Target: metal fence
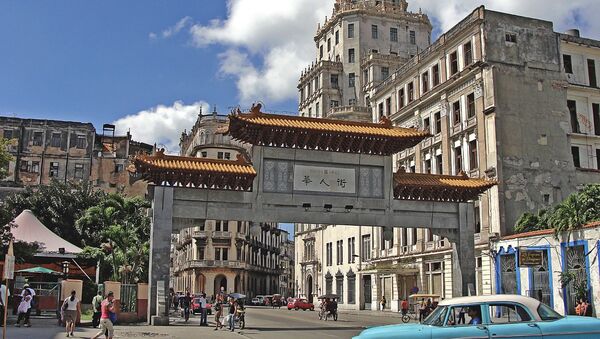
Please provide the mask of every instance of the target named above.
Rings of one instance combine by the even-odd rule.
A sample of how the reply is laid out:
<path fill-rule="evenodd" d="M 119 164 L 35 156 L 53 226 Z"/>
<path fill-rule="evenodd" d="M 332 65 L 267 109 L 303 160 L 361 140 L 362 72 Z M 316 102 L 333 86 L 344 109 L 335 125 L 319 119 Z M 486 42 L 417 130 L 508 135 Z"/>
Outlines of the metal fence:
<path fill-rule="evenodd" d="M 122 284 L 121 287 L 120 293 L 121 312 L 137 312 L 137 284 Z"/>

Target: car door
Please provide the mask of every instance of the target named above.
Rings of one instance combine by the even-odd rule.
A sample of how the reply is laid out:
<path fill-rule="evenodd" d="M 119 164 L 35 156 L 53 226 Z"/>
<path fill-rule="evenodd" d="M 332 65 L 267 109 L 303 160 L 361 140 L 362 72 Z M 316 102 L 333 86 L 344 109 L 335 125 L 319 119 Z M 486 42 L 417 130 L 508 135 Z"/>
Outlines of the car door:
<path fill-rule="evenodd" d="M 473 304 L 471 305 L 459 305 L 448 307 L 447 308 L 445 319 L 442 324 L 438 323 L 433 324 L 438 326 L 432 326 L 432 338 L 439 339 L 463 338 L 476 339 L 489 339 L 489 333 L 487 327 L 481 324 L 471 324 L 471 320 L 466 311 L 467 309 L 471 309 L 481 316 L 481 305 L 477 304 Z"/>
<path fill-rule="evenodd" d="M 542 338 L 542 332 L 540 328 L 533 319 L 529 311 L 522 305 L 514 303 L 491 303 L 486 307 L 489 320 L 488 329 L 490 339 L 522 337 L 527 338 Z"/>

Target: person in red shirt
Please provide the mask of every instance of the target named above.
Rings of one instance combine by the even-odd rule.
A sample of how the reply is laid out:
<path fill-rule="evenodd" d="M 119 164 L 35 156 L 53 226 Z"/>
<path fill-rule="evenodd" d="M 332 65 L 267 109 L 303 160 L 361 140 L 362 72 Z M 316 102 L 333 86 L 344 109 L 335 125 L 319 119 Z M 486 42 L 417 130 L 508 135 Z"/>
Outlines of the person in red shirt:
<path fill-rule="evenodd" d="M 408 313 L 409 305 L 408 301 L 405 298 L 401 303 L 401 309 L 402 315 L 406 315 Z"/>
<path fill-rule="evenodd" d="M 101 335 L 106 334 L 106 339 L 113 339 L 114 331 L 113 325 L 111 320 L 110 313 L 114 313 L 115 311 L 113 302 L 114 296 L 113 292 L 108 292 L 106 299 L 102 301 L 101 306 L 101 310 L 100 331 L 96 335 L 91 338 L 96 339 Z"/>

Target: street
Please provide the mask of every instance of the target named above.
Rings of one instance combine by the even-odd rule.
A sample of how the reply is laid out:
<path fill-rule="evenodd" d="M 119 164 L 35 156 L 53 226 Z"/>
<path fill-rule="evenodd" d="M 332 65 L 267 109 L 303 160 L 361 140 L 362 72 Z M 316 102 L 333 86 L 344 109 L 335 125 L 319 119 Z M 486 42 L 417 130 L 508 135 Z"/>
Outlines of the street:
<path fill-rule="evenodd" d="M 214 316 L 209 316 L 209 327 L 198 327 L 199 316 L 193 316 L 187 324 L 179 318 L 171 318 L 172 326 L 166 327 L 154 327 L 142 325 L 124 326 L 116 326 L 115 333 L 115 338 L 144 338 L 148 337 L 161 338 L 179 338 L 186 339 L 198 337 L 209 338 L 239 338 L 282 339 L 307 338 L 307 336 L 315 336 L 319 338 L 350 338 L 359 333 L 366 327 L 398 323 L 400 319 L 397 314 L 388 312 L 382 313 L 367 311 L 359 311 L 340 312 L 338 321 L 319 321 L 316 312 L 287 310 L 286 308 L 274 309 L 263 307 L 248 307 L 246 314 L 247 327 L 243 330 L 236 329 L 234 333 L 224 330 L 214 331 Z M 7 338 L 14 339 L 56 339 L 65 337 L 64 330 L 55 325 L 55 321 L 48 319 L 32 319 L 33 328 L 17 328 L 9 324 L 7 331 Z M 97 330 L 89 328 L 77 328 L 74 338 L 90 338 Z"/>

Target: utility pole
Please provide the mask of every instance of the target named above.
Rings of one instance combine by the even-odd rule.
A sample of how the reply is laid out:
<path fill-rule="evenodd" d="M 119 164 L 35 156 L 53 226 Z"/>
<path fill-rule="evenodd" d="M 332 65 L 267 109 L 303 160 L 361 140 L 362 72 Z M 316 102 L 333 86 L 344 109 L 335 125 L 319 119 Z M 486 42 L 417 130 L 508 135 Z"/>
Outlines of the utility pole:
<path fill-rule="evenodd" d="M 4 305 L 3 332 L 3 339 L 6 339 L 6 326 L 8 303 L 8 296 L 9 292 L 8 287 L 9 285 L 9 281 L 13 279 L 14 273 L 15 258 L 13 248 L 13 241 L 11 240 L 9 244 L 8 252 L 5 257 L 4 266 L 4 270 L 3 279 L 5 282 L 5 290 L 3 303 Z"/>

